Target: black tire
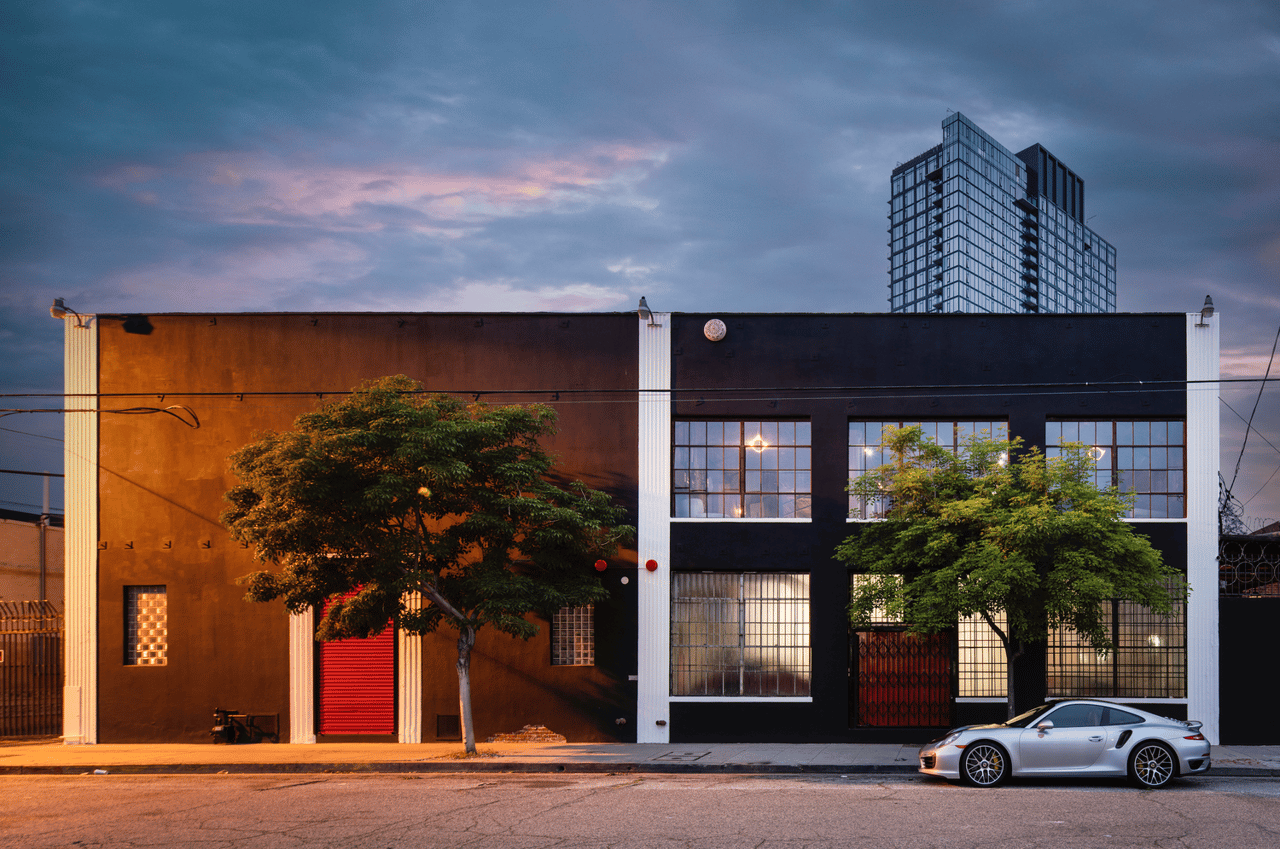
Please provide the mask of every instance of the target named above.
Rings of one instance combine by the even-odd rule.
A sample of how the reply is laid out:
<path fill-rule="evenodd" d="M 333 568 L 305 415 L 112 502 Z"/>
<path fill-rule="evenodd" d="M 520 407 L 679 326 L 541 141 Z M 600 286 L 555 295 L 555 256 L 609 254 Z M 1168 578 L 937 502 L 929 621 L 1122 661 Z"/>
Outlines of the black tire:
<path fill-rule="evenodd" d="M 1177 760 L 1171 749 L 1164 744 L 1156 741 L 1145 741 L 1133 747 L 1128 760 L 1128 771 L 1131 782 L 1136 786 L 1143 789 L 1156 789 L 1166 786 L 1177 774 Z"/>
<path fill-rule="evenodd" d="M 961 778 L 966 784 L 976 787 L 995 787 L 1004 782 L 1009 773 L 1008 755 L 1002 747 L 990 741 L 978 741 L 967 746 L 961 758 L 960 767 Z"/>

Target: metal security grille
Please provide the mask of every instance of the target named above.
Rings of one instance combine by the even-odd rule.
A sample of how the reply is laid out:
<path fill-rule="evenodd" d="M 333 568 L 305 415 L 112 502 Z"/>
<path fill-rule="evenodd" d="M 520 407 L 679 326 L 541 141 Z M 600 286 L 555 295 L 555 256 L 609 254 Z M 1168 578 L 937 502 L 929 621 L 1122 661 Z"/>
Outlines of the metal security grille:
<path fill-rule="evenodd" d="M 554 615 L 551 625 L 551 664 L 566 666 L 594 666 L 594 630 L 593 605 L 571 607 L 563 607 Z"/>
<path fill-rule="evenodd" d="M 997 634 L 981 616 L 975 615 L 958 619 L 958 654 L 957 659 L 958 697 L 1005 697 L 1007 689 L 1007 661 L 1004 646 Z M 1004 630 L 1006 626 L 1005 613 L 999 612 L 993 618 L 997 626 Z"/>
<path fill-rule="evenodd" d="M 948 632 L 928 635 L 911 634 L 901 630 L 872 630 L 855 632 L 856 670 L 852 677 L 855 691 L 852 702 L 855 710 L 853 724 L 857 726 L 898 727 L 941 727 L 951 724 L 951 654 L 952 634 Z"/>
<path fill-rule="evenodd" d="M 1114 601 L 1104 606 L 1103 619 L 1111 633 L 1115 651 L 1098 653 L 1079 635 L 1067 629 L 1058 629 L 1050 633 L 1048 653 L 1048 691 L 1050 696 L 1182 698 L 1186 697 L 1186 603 L 1177 603 L 1171 616 L 1161 616 L 1140 605 Z"/>
<path fill-rule="evenodd" d="M 124 664 L 129 665 L 167 665 L 167 591 L 164 585 L 125 587 L 126 628 Z"/>
<path fill-rule="evenodd" d="M 62 713 L 62 683 L 63 619 L 49 601 L 0 602 L 0 736 L 22 736 L 55 735 L 61 733 Z"/>
<path fill-rule="evenodd" d="M 796 573 L 768 574 L 751 573 L 675 573 L 672 580 L 671 693 L 677 696 L 809 696 L 811 663 L 809 607 L 809 574 Z"/>

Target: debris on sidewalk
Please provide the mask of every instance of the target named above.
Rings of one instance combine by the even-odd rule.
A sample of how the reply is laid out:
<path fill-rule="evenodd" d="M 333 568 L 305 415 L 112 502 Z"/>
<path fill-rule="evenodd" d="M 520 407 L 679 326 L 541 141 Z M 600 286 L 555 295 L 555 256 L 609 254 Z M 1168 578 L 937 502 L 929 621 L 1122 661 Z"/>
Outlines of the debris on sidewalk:
<path fill-rule="evenodd" d="M 544 725 L 525 725 L 519 732 L 511 733 L 502 733 L 489 737 L 487 742 L 492 743 L 498 742 L 511 743 L 541 742 L 550 743 L 567 743 L 566 737 L 550 730 Z"/>

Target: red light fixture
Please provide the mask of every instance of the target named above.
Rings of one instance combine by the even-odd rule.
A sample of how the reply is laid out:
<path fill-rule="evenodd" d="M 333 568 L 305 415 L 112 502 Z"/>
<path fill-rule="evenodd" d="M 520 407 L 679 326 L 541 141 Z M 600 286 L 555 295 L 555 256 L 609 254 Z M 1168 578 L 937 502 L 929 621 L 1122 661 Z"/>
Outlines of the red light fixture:
<path fill-rule="evenodd" d="M 657 560 L 650 559 L 645 562 L 645 567 L 648 571 L 653 572 L 657 570 L 658 566 Z"/>
<path fill-rule="evenodd" d="M 596 561 L 594 565 L 596 570 L 602 572 L 606 570 L 607 564 L 605 560 L 601 559 Z"/>

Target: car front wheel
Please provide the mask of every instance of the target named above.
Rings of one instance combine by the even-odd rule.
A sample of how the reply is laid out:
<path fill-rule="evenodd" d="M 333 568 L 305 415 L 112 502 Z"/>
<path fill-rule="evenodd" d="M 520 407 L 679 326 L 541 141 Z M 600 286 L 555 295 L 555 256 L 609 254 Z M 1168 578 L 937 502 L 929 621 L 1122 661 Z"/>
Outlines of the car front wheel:
<path fill-rule="evenodd" d="M 977 787 L 994 787 L 1003 782 L 1008 774 L 1009 769 L 1007 755 L 1000 746 L 985 740 L 967 746 L 961 760 L 961 776 L 965 783 Z"/>
<path fill-rule="evenodd" d="M 1145 742 L 1135 747 L 1129 756 L 1129 773 L 1131 780 L 1136 786 L 1146 789 L 1155 789 L 1167 785 L 1175 775 L 1175 764 L 1173 752 L 1166 746 L 1157 742 Z"/>

